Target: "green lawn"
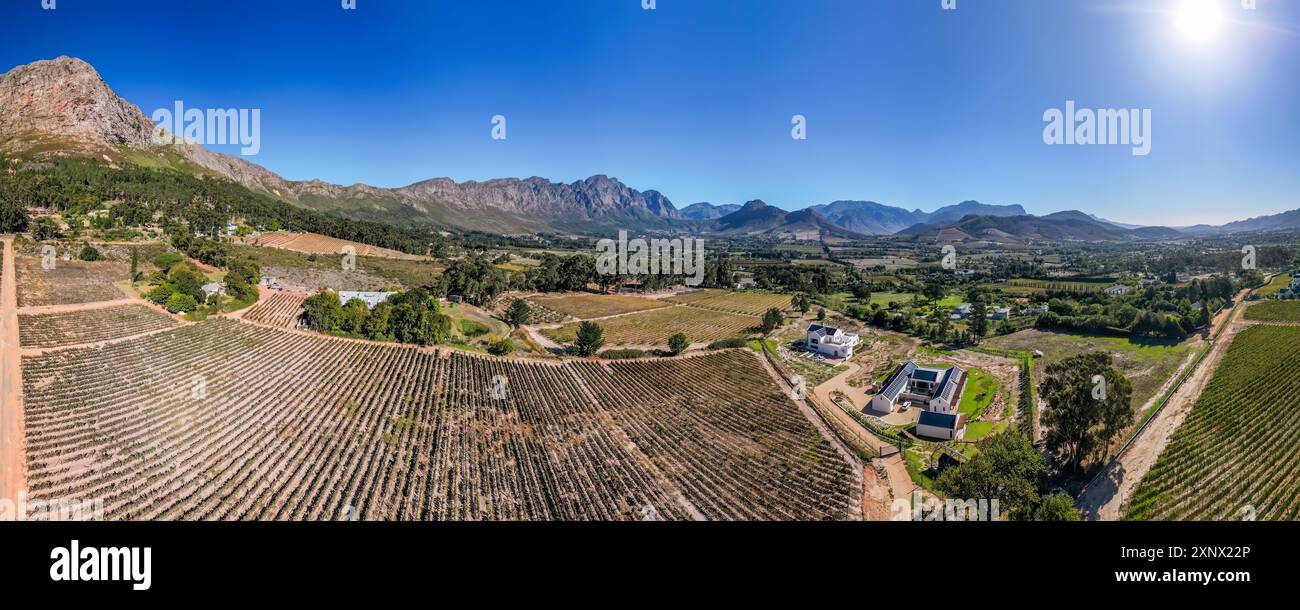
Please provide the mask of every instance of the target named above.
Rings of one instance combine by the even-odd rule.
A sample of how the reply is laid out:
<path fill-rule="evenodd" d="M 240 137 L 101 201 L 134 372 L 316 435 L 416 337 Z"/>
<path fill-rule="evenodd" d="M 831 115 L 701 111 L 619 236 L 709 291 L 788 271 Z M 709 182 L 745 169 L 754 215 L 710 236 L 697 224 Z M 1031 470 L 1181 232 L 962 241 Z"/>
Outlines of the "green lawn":
<path fill-rule="evenodd" d="M 968 421 L 979 417 L 992 401 L 999 390 L 999 384 L 996 378 L 980 370 L 970 369 L 964 391 L 958 408 L 959 412 L 967 416 Z"/>
<path fill-rule="evenodd" d="M 1287 273 L 1283 273 L 1276 276 L 1266 285 L 1258 289 L 1255 293 L 1261 297 L 1267 297 L 1277 293 L 1290 284 L 1291 278 L 1291 274 Z"/>

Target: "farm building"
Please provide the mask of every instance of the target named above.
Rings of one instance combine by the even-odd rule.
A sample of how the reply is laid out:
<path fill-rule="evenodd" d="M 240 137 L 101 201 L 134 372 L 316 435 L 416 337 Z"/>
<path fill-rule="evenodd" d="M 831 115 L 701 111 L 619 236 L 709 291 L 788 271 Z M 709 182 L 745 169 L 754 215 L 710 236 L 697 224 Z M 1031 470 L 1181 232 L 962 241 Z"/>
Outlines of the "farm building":
<path fill-rule="evenodd" d="M 215 295 L 224 295 L 224 285 L 218 282 L 209 282 L 201 287 L 205 294 L 206 298 L 210 299 Z"/>
<path fill-rule="evenodd" d="M 923 367 L 910 360 L 899 367 L 885 382 L 882 389 L 871 401 L 871 409 L 876 412 L 887 413 L 893 412 L 902 403 L 911 403 L 934 413 L 955 415 L 966 380 L 965 370 L 955 366 L 946 369 Z"/>
<path fill-rule="evenodd" d="M 858 335 L 846 333 L 839 329 L 819 324 L 813 324 L 809 326 L 805 345 L 811 350 L 833 358 L 851 358 L 855 347 L 860 343 L 861 339 Z"/>
<path fill-rule="evenodd" d="M 915 431 L 918 436 L 948 440 L 958 440 L 964 436 L 965 428 L 965 415 L 961 414 L 942 413 L 931 411 L 921 413 L 916 425 Z"/>
<path fill-rule="evenodd" d="M 348 291 L 339 291 L 339 296 L 340 302 L 345 305 L 352 300 L 355 299 L 363 301 L 370 310 L 379 304 L 387 301 L 393 295 L 397 292 L 370 292 Z"/>
<path fill-rule="evenodd" d="M 1105 293 L 1112 295 L 1123 295 L 1128 293 L 1132 290 L 1132 286 L 1122 285 L 1116 285 L 1105 289 Z"/>

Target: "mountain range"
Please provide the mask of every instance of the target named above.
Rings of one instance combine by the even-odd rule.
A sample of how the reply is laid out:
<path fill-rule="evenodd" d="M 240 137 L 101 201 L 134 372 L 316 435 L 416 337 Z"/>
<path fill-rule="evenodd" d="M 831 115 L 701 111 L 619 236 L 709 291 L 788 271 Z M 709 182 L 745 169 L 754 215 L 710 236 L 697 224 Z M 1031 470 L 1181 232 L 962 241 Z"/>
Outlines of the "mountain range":
<path fill-rule="evenodd" d="M 155 143 L 155 124 L 142 110 L 115 94 L 91 65 L 77 58 L 61 57 L 18 66 L 0 76 L 0 151 L 8 157 L 39 159 L 54 156 L 79 156 L 99 159 L 111 167 L 129 163 L 233 180 L 251 190 L 339 217 L 399 224 L 505 233 L 565 232 L 591 235 L 620 228 L 638 231 L 688 231 L 784 239 L 857 238 L 872 235 L 901 235 L 921 239 L 947 235 L 994 241 L 1084 239 L 1162 239 L 1188 235 L 1300 228 L 1300 210 L 1234 222 L 1218 227 L 1200 225 L 1179 230 L 1120 224 L 1074 210 L 1040 217 L 1028 215 L 1021 205 L 991 205 L 969 200 L 925 212 L 869 201 L 838 201 L 791 212 L 754 200 L 743 205 L 696 203 L 679 210 L 659 191 L 633 189 L 616 179 L 601 174 L 567 184 L 536 177 L 457 182 L 449 178 L 434 178 L 394 189 L 360 184 L 345 186 L 314 180 L 292 181 L 246 159 L 211 151 L 195 142 Z"/>

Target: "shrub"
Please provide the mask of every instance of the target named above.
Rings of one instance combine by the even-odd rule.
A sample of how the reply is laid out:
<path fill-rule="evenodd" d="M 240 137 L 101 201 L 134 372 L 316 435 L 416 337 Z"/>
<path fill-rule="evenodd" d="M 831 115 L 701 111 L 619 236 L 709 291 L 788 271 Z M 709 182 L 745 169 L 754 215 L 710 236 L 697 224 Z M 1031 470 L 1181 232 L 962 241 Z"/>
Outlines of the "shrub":
<path fill-rule="evenodd" d="M 167 252 L 156 256 L 152 260 L 153 264 L 165 274 L 174 266 L 180 263 L 184 260 L 180 254 L 172 252 Z"/>
<path fill-rule="evenodd" d="M 748 341 L 743 338 L 730 338 L 710 343 L 706 348 L 710 350 L 715 350 L 737 348 L 744 348 L 748 347 Z"/>
<path fill-rule="evenodd" d="M 485 324 L 473 320 L 463 319 L 459 321 L 460 331 L 468 338 L 475 338 L 489 333 L 491 329 Z"/>
<path fill-rule="evenodd" d="M 668 342 L 669 352 L 672 355 L 678 355 L 685 351 L 689 346 L 689 341 L 684 333 L 676 333 L 670 337 Z"/>
<path fill-rule="evenodd" d="M 642 358 L 646 356 L 647 352 L 643 350 L 627 348 L 628 349 L 613 349 L 604 351 L 599 354 L 599 358 L 611 360 L 632 359 Z"/>
<path fill-rule="evenodd" d="M 83 261 L 92 262 L 102 260 L 103 256 L 97 249 L 87 244 L 79 253 L 78 258 Z"/>
<path fill-rule="evenodd" d="M 198 305 L 194 298 L 186 294 L 178 292 L 174 292 L 167 300 L 165 306 L 171 313 L 192 312 L 198 308 Z"/>
<path fill-rule="evenodd" d="M 499 356 L 507 356 L 514 352 L 515 348 L 513 342 L 508 339 L 503 339 L 490 345 L 488 349 L 489 353 Z"/>

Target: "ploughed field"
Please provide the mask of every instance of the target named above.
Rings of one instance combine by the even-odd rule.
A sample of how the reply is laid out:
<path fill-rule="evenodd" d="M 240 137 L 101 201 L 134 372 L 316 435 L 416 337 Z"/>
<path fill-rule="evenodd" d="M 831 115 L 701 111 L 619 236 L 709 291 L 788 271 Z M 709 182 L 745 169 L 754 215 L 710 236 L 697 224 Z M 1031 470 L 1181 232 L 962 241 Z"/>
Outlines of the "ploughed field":
<path fill-rule="evenodd" d="M 528 300 L 535 305 L 540 305 L 546 309 L 579 319 L 589 319 L 629 313 L 668 306 L 668 303 L 642 297 L 625 295 L 602 295 L 574 293 L 561 295 L 532 297 Z"/>
<path fill-rule="evenodd" d="M 774 308 L 782 310 L 792 308 L 792 296 L 759 292 L 734 292 L 716 289 L 705 289 L 694 292 L 669 297 L 665 300 L 711 310 L 754 316 L 761 316 L 769 309 Z"/>
<path fill-rule="evenodd" d="M 746 336 L 762 323 L 759 318 L 688 306 L 676 306 L 656 309 L 595 321 L 602 329 L 606 345 L 630 345 L 663 346 L 674 333 L 683 332 L 691 343 L 709 343 L 723 339 Z M 543 329 L 540 333 L 555 341 L 565 343 L 575 341 L 580 322 L 571 322 L 557 328 Z"/>
<path fill-rule="evenodd" d="M 1216 372 L 1152 468 L 1143 478 L 1130 504 L 1126 518 L 1152 520 L 1296 520 L 1300 515 L 1300 417 L 1296 396 L 1300 394 L 1300 326 L 1258 325 L 1243 330 L 1234 338 Z"/>
<path fill-rule="evenodd" d="M 39 258 L 18 255 L 15 260 L 19 288 L 17 298 L 19 307 L 77 304 L 122 299 L 127 297 L 113 282 L 129 279 L 129 264 L 107 261 L 91 262 L 56 260 L 52 269 L 44 269 Z"/>
<path fill-rule="evenodd" d="M 25 348 L 51 348 L 116 339 L 169 328 L 176 326 L 177 322 L 167 315 L 143 305 L 131 304 L 75 311 L 45 314 L 19 314 L 20 345 Z"/>
<path fill-rule="evenodd" d="M 306 295 L 293 293 L 277 292 L 265 300 L 253 306 L 244 314 L 243 319 L 280 328 L 296 328 L 300 319 L 304 312 L 303 302 L 307 299 Z"/>
<path fill-rule="evenodd" d="M 102 499 L 110 519 L 415 520 L 468 519 L 841 519 L 851 517 L 862 488 L 849 462 L 826 440 L 772 380 L 755 355 L 740 349 L 692 358 L 643 362 L 525 362 L 313 336 L 225 319 L 215 319 L 99 347 L 64 350 L 23 358 L 29 488 L 33 499 Z"/>

